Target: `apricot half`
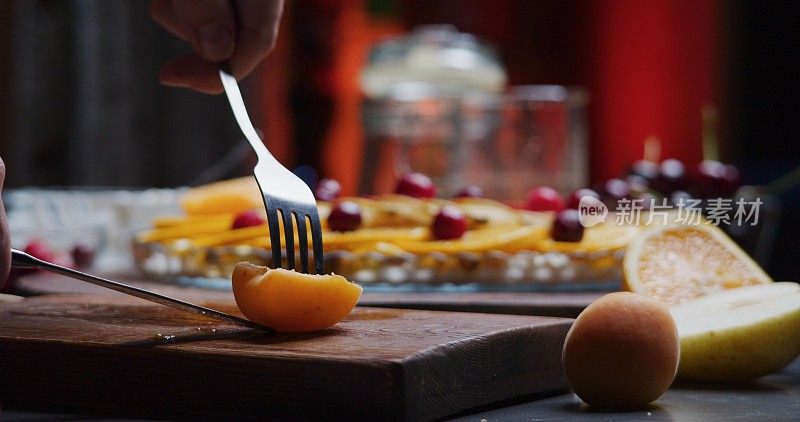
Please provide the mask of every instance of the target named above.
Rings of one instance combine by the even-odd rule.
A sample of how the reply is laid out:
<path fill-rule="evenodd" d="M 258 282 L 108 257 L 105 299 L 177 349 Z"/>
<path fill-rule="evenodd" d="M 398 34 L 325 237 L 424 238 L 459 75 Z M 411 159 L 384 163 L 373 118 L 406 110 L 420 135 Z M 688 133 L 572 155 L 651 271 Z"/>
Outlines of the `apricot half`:
<path fill-rule="evenodd" d="M 362 287 L 338 275 L 318 275 L 306 274 L 284 269 L 271 269 L 246 262 L 240 262 L 235 267 L 232 276 L 233 293 L 239 309 L 248 319 L 284 332 L 305 332 L 321 330 L 334 325 L 350 313 L 360 298 Z"/>
<path fill-rule="evenodd" d="M 599 407 L 627 408 L 644 406 L 656 399 L 669 387 L 675 377 L 679 358 L 679 341 L 675 323 L 666 307 L 653 299 L 637 294 L 626 292 L 619 292 L 606 295 L 592 303 L 580 314 L 567 334 L 563 351 L 563 362 L 567 378 L 577 395 L 586 403 Z"/>

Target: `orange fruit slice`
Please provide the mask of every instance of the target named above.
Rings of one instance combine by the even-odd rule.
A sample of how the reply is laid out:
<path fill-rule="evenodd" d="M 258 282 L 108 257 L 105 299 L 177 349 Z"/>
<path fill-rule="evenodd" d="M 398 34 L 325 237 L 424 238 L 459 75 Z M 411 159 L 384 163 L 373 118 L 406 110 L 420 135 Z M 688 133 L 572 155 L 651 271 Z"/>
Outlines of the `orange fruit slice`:
<path fill-rule="evenodd" d="M 190 239 L 192 245 L 199 248 L 206 247 L 246 243 L 246 241 L 259 238 L 265 238 L 269 241 L 269 229 L 268 224 L 262 224 L 260 225 L 233 229 L 207 235 L 201 236 Z M 281 228 L 281 241 L 284 243 L 283 233 Z"/>
<path fill-rule="evenodd" d="M 606 223 L 585 229 L 584 238 L 579 242 L 564 242 L 556 241 L 549 237 L 536 245 L 534 249 L 541 252 L 549 252 L 553 251 L 558 252 L 568 253 L 581 251 L 585 252 L 608 251 L 623 249 L 634 239 L 641 229 L 636 226 L 628 226 L 618 225 L 611 223 Z"/>
<path fill-rule="evenodd" d="M 154 218 L 153 223 L 153 228 L 158 229 L 180 226 L 189 224 L 210 223 L 224 221 L 229 225 L 231 225 L 236 215 L 231 214 L 217 214 L 215 215 L 203 215 L 181 216 L 163 216 Z"/>
<path fill-rule="evenodd" d="M 742 250 L 716 226 L 705 225 L 678 226 L 674 225 L 649 230 L 633 241 L 627 250 L 623 263 L 623 287 L 627 290 L 656 298 L 666 304 L 671 305 L 714 292 L 743 286 L 764 284 L 772 282 L 771 278 Z"/>
<path fill-rule="evenodd" d="M 356 198 L 344 198 L 354 201 L 362 207 L 363 221 L 362 226 L 367 227 L 394 227 L 425 226 L 429 225 L 433 218 L 432 213 L 439 207 L 432 202 L 403 195 L 384 195 L 378 199 Z"/>
<path fill-rule="evenodd" d="M 306 274 L 284 269 L 271 269 L 240 261 L 235 267 L 232 276 L 233 293 L 238 306 L 244 315 L 251 320 L 284 332 L 305 332 L 322 330 L 336 324 L 351 312 L 360 298 L 362 287 L 335 274 L 325 275 Z"/>
<path fill-rule="evenodd" d="M 522 220 L 520 213 L 512 208 L 499 202 L 483 198 L 458 198 L 454 200 L 469 219 L 471 229 L 492 225 L 509 225 L 520 224 Z"/>
<path fill-rule="evenodd" d="M 451 254 L 467 251 L 474 252 L 479 252 L 493 250 L 517 250 L 526 249 L 526 246 L 539 243 L 547 234 L 545 227 L 527 226 L 490 226 L 486 228 L 468 231 L 461 239 L 436 241 L 393 241 L 395 245 L 406 251 L 417 254 L 436 252 Z"/>
<path fill-rule="evenodd" d="M 136 240 L 140 242 L 153 242 L 190 237 L 215 234 L 229 230 L 233 219 L 231 216 L 230 218 L 196 222 L 158 228 L 137 234 Z"/>
<path fill-rule="evenodd" d="M 222 214 L 227 213 L 234 214 L 253 209 L 264 209 L 264 204 L 260 191 L 253 176 L 244 177 L 217 182 L 193 188 L 185 193 L 180 202 L 185 212 L 190 215 Z"/>
<path fill-rule="evenodd" d="M 383 241 L 387 242 L 408 241 L 421 240 L 430 236 L 430 232 L 427 228 L 419 227 L 414 228 L 367 228 L 349 232 L 337 232 L 329 231 L 323 232 L 323 244 L 326 249 L 339 248 L 345 248 L 350 245 L 368 242 L 373 243 Z"/>

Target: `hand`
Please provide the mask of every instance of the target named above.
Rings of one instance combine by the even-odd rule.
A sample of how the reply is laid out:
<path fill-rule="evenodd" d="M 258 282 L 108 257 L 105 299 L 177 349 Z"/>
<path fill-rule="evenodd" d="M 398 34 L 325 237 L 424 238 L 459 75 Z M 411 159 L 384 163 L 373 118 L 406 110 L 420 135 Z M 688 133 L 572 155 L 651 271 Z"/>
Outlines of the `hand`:
<path fill-rule="evenodd" d="M 2 288 L 8 276 L 10 269 L 11 256 L 10 251 L 10 235 L 1 196 L 0 198 L 0 289 Z M 0 189 L 1 191 L 4 181 L 6 172 L 4 163 L 0 157 Z"/>
<path fill-rule="evenodd" d="M 150 11 L 153 19 L 173 34 L 191 44 L 196 54 L 181 56 L 167 63 L 162 69 L 159 76 L 161 83 L 170 86 L 190 88 L 205 93 L 216 94 L 223 91 L 218 74 L 218 62 L 228 60 L 237 79 L 247 76 L 274 47 L 283 8 L 283 0 L 151 0 Z"/>

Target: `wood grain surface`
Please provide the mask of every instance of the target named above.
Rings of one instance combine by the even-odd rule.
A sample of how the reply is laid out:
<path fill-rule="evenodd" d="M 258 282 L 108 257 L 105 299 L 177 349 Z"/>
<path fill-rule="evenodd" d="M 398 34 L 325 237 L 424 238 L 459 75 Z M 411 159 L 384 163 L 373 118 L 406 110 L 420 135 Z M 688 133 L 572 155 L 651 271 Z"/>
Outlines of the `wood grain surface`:
<path fill-rule="evenodd" d="M 481 292 L 447 293 L 375 293 L 363 293 L 359 304 L 365 306 L 410 309 L 489 313 L 527 315 L 552 316 L 574 318 L 592 302 L 608 292 L 576 292 L 572 293 L 542 292 Z"/>
<path fill-rule="evenodd" d="M 358 308 L 338 326 L 312 334 L 266 334 L 210 320 L 127 296 L 62 294 L 33 297 L 19 302 L 0 304 L 0 401 L 4 409 L 35 409 L 139 417 L 209 419 L 266 419 L 291 418 L 428 420 L 455 414 L 474 407 L 528 395 L 562 389 L 566 386 L 560 362 L 561 346 L 572 320 L 559 318 L 368 308 Z M 201 304 L 235 314 L 235 304 L 229 300 L 214 300 Z"/>
<path fill-rule="evenodd" d="M 494 313 L 524 315 L 552 316 L 574 318 L 589 304 L 607 292 L 454 292 L 450 293 L 428 292 L 367 292 L 363 294 L 359 304 L 363 306 L 447 311 Z M 19 280 L 19 287 L 22 292 L 28 295 L 63 293 L 118 294 L 110 290 L 61 276 L 44 273 L 34 276 L 25 277 Z M 208 298 L 223 300 L 233 300 L 232 292 L 195 288 L 143 280 L 139 277 L 123 274 L 112 274 L 107 277 L 147 289 L 188 300 L 201 300 Z"/>

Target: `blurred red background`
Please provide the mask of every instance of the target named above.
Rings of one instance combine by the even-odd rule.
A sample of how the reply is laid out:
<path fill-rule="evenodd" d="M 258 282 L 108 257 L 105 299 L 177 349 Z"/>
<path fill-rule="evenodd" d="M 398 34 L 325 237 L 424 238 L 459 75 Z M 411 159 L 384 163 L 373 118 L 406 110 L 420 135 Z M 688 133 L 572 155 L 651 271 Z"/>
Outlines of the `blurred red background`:
<path fill-rule="evenodd" d="M 458 0 L 422 1 L 355 0 L 343 1 L 313 0 L 302 5 L 290 2 L 277 50 L 262 67 L 260 87 L 264 104 L 263 122 L 270 145 L 280 159 L 292 165 L 311 165 L 325 176 L 340 179 L 347 193 L 354 193 L 362 139 L 359 116 L 361 94 L 357 84 L 358 71 L 365 61 L 371 43 L 421 24 L 449 23 L 496 46 L 508 70 L 510 84 L 559 84 L 587 87 L 590 93 L 590 172 L 593 182 L 617 176 L 634 160 L 642 157 L 645 138 L 655 135 L 661 142 L 661 158 L 678 158 L 691 165 L 702 159 L 701 141 L 702 131 L 701 110 L 708 105 L 718 108 L 721 103 L 721 8 L 718 0 L 593 0 L 565 2 L 535 2 L 520 0 Z M 282 106 L 288 99 L 294 107 L 294 117 Z M 300 119 L 313 124 L 292 125 Z"/>

